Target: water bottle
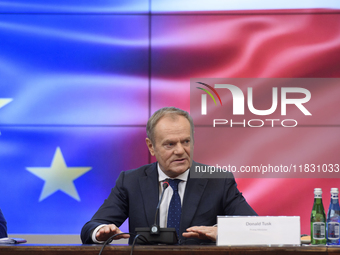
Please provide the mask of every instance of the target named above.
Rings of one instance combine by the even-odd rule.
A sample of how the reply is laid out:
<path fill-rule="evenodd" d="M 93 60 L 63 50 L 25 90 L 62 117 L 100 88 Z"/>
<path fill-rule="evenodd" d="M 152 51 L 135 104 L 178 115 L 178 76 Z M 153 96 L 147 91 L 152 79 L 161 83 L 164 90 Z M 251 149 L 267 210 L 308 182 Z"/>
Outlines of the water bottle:
<path fill-rule="evenodd" d="M 327 215 L 327 223 L 326 227 L 327 239 L 327 244 L 330 245 L 338 245 L 340 244 L 339 240 L 339 236 L 340 210 L 339 206 L 338 193 L 339 193 L 338 188 L 331 188 L 331 199 Z"/>
<path fill-rule="evenodd" d="M 315 188 L 314 191 L 314 202 L 310 220 L 311 224 L 311 244 L 314 245 L 322 244 L 326 244 L 327 240 L 326 239 L 326 220 L 325 213 L 322 201 L 322 189 L 320 188 Z"/>

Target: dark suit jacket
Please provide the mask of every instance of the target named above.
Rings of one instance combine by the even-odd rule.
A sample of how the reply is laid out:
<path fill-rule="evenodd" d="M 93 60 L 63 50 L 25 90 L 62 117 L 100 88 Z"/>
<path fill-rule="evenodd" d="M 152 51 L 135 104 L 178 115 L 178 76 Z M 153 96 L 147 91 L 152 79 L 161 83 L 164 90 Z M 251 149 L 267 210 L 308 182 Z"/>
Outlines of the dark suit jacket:
<path fill-rule="evenodd" d="M 2 213 L 1 208 L 0 211 L 0 238 L 7 237 L 7 226 L 6 221 Z"/>
<path fill-rule="evenodd" d="M 153 224 L 157 205 L 159 200 L 159 189 L 157 163 L 146 165 L 137 169 L 121 172 L 111 193 L 89 222 L 86 223 L 82 229 L 81 234 L 82 242 L 88 244 L 93 243 L 91 237 L 92 232 L 99 224 L 114 224 L 119 227 L 129 216 L 129 233 L 135 233 L 135 227 L 149 227 Z M 189 175 L 183 200 L 180 228 L 180 239 L 185 240 L 182 234 L 188 227 L 195 226 L 211 226 L 217 223 L 217 215 L 256 215 L 255 211 L 250 207 L 240 192 L 238 191 L 236 183 L 230 172 L 230 178 L 216 179 L 207 179 L 203 178 L 195 179 Z M 193 165 L 202 165 L 193 161 Z M 133 237 L 128 241 L 131 244 Z"/>

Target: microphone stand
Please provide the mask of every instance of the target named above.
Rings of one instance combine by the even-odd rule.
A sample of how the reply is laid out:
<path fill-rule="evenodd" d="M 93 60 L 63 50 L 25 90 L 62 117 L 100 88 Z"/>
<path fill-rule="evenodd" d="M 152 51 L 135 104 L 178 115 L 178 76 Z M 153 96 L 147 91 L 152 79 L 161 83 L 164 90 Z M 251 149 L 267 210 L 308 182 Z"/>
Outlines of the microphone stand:
<path fill-rule="evenodd" d="M 177 233 L 175 228 L 160 228 L 158 223 L 157 222 L 158 217 L 159 209 L 165 190 L 168 188 L 169 184 L 169 179 L 166 179 L 163 183 L 163 190 L 156 209 L 154 224 L 149 228 L 135 228 L 136 233 L 144 236 L 150 243 L 157 244 L 177 244 L 178 240 Z M 139 239 L 137 239 L 137 243 L 140 244 L 145 244 L 145 242 Z"/>
<path fill-rule="evenodd" d="M 166 189 L 168 188 L 169 184 L 169 182 L 167 178 L 163 183 L 163 190 L 157 206 L 155 216 L 154 223 L 151 227 L 150 230 L 150 234 L 153 235 L 158 235 L 160 228 L 158 223 L 157 225 L 157 217 L 159 212 L 159 208 L 164 194 Z"/>

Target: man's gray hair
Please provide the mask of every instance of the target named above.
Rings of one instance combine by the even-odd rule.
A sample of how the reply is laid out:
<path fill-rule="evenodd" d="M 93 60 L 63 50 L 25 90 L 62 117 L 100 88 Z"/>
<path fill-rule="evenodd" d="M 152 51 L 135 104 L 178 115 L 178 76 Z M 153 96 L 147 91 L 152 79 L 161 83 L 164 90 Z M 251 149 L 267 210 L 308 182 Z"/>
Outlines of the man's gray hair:
<path fill-rule="evenodd" d="M 154 130 L 156 125 L 160 119 L 166 115 L 175 116 L 182 116 L 186 118 L 189 121 L 191 129 L 191 135 L 193 140 L 194 128 L 194 126 L 192 118 L 187 111 L 185 111 L 175 107 L 165 107 L 156 111 L 149 119 L 147 123 L 146 132 L 147 132 L 147 136 L 151 141 L 153 145 L 155 141 L 154 136 Z"/>

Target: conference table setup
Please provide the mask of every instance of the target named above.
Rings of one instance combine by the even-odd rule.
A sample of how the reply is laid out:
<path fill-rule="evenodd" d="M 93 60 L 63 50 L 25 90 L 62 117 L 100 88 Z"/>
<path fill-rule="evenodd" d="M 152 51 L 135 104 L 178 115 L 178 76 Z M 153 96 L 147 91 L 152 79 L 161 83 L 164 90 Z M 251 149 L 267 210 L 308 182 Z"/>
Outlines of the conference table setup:
<path fill-rule="evenodd" d="M 214 254 L 218 255 L 227 254 L 234 255 L 250 254 L 255 255 L 259 254 L 274 255 L 286 254 L 291 255 L 315 255 L 320 254 L 324 255 L 328 254 L 333 255 L 340 254 L 340 246 L 315 246 L 311 245 L 293 246 L 228 246 L 204 245 L 136 245 L 133 250 L 133 254 L 144 255 L 154 255 L 158 254 L 167 255 L 199 255 Z M 3 255 L 23 254 L 32 255 L 66 255 L 70 254 L 75 255 L 92 255 L 99 254 L 99 253 L 103 245 L 85 245 L 73 244 L 65 245 L 61 244 L 57 245 L 41 244 L 12 244 L 10 245 L 0 245 L 0 254 Z M 132 245 L 107 245 L 101 254 L 106 255 L 111 254 L 120 255 L 124 255 L 131 254 Z"/>

